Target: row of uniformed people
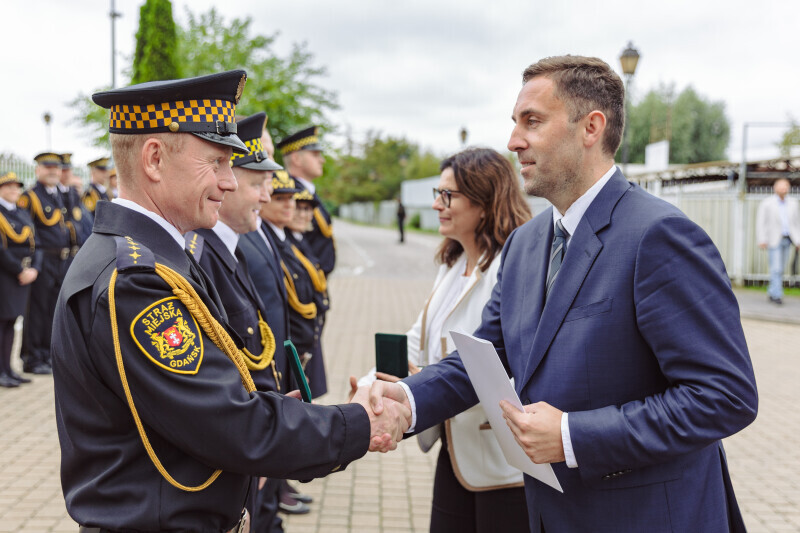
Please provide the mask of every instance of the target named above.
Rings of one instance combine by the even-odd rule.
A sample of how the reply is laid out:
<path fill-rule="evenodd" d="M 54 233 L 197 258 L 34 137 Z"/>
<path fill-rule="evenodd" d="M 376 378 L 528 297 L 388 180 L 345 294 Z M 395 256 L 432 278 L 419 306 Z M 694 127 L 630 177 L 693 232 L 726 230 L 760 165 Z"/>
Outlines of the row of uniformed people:
<path fill-rule="evenodd" d="M 28 216 L 31 234 L 36 236 L 35 243 L 41 258 L 33 269 L 37 274 L 28 284 L 23 301 L 10 301 L 12 292 L 4 293 L 2 305 L 7 308 L 7 313 L 16 312 L 25 317 L 22 349 L 23 371 L 37 374 L 47 374 L 51 373 L 50 360 L 50 345 L 53 313 L 59 289 L 74 256 L 91 233 L 93 220 L 92 213 L 96 202 L 91 202 L 88 194 L 81 197 L 81 179 L 72 172 L 71 153 L 58 154 L 51 152 L 45 152 L 34 157 L 37 182 L 16 200 L 16 204 Z M 88 164 L 94 175 L 98 168 L 109 176 L 108 158 L 102 158 Z M 15 190 L 21 188 L 21 181 L 11 181 Z M 27 378 L 18 377 L 16 381 L 29 382 Z M 0 386 L 14 386 L 2 383 L 9 381 L 0 379 Z"/>
<path fill-rule="evenodd" d="M 271 314 L 277 300 L 265 301 L 259 321 L 250 314 L 244 330 L 230 321 L 217 285 L 185 249 L 185 234 L 198 228 L 214 228 L 220 206 L 236 204 L 235 183 L 227 162 L 232 150 L 250 157 L 254 151 L 239 140 L 233 116 L 247 76 L 241 70 L 192 79 L 156 82 L 95 94 L 95 103 L 110 109 L 111 143 L 120 178 L 120 199 L 98 204 L 93 231 L 67 275 L 57 306 L 54 325 L 53 361 L 57 423 L 62 453 L 62 484 L 68 512 L 87 531 L 227 531 L 241 524 L 240 513 L 254 475 L 305 480 L 338 471 L 368 450 L 390 450 L 410 424 L 410 411 L 388 399 L 381 414 L 372 413 L 365 389 L 353 399 L 360 405 L 314 406 L 256 387 L 287 379 L 276 349 L 263 369 L 252 369 L 269 358 L 269 329 L 274 339 L 282 328 Z M 256 273 L 257 261 L 247 264 L 246 245 L 263 243 L 271 255 L 279 245 L 259 231 L 230 239 L 207 233 L 201 259 L 214 256 L 209 243 L 217 238 L 237 263 L 220 261 L 219 268 L 233 268 L 242 298 L 253 299 L 244 273 Z M 260 297 L 266 276 L 249 276 Z M 237 221 L 230 217 L 225 225 L 235 234 Z M 231 252 L 226 239 L 237 243 Z M 154 107 L 168 113 L 152 113 Z M 253 253 L 267 259 L 257 248 Z"/>

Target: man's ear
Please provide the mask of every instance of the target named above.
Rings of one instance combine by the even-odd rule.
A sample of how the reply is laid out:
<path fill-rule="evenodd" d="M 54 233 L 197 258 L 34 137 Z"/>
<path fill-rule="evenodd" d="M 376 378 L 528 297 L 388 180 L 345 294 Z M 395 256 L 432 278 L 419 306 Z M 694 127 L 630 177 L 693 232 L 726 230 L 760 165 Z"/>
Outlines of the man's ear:
<path fill-rule="evenodd" d="M 604 114 L 598 110 L 594 110 L 587 115 L 582 121 L 584 125 L 584 147 L 589 148 L 601 141 L 607 125 L 607 120 Z"/>
<path fill-rule="evenodd" d="M 146 140 L 142 147 L 140 156 L 144 173 L 148 179 L 154 182 L 160 182 L 163 178 L 165 147 L 162 141 L 159 139 L 151 137 Z"/>

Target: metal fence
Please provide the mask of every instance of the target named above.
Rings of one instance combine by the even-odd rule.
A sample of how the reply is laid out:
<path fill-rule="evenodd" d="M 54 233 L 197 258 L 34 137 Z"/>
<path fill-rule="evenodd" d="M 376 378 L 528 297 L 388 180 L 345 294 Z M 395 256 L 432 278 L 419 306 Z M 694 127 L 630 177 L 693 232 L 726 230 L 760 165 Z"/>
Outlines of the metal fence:
<path fill-rule="evenodd" d="M 2 154 L 0 157 L 0 174 L 10 171 L 15 172 L 18 177 L 22 180 L 26 189 L 34 185 L 36 181 L 35 172 L 36 163 L 25 161 L 13 155 Z M 81 178 L 85 187 L 89 182 L 89 174 L 88 169 L 82 166 L 73 166 L 73 173 Z"/>
<path fill-rule="evenodd" d="M 717 247 L 726 266 L 729 276 L 738 283 L 758 283 L 768 280 L 768 253 L 757 246 L 755 231 L 756 215 L 760 202 L 772 193 L 771 187 L 762 187 L 746 194 L 740 204 L 737 190 L 731 189 L 703 191 L 692 190 L 691 186 L 655 190 L 651 192 L 674 205 L 705 230 Z M 339 215 L 344 218 L 370 224 L 390 225 L 395 223 L 396 202 L 384 202 L 351 204 L 340 206 Z M 438 226 L 438 213 L 429 207 L 406 206 L 407 223 L 414 213 L 420 213 L 421 227 L 435 230 Z M 527 198 L 534 216 L 550 206 L 549 202 L 541 198 Z M 785 280 L 794 283 L 800 283 L 800 276 L 791 274 L 789 267 L 794 251 L 788 258 Z M 793 188 L 791 193 L 792 197 L 800 197 L 800 191 Z"/>

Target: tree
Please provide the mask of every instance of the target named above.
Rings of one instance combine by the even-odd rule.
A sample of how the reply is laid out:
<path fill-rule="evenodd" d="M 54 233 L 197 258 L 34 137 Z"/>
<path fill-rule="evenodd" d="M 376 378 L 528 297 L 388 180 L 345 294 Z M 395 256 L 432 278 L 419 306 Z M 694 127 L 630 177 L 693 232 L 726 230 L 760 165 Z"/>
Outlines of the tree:
<path fill-rule="evenodd" d="M 135 84 L 151 81 L 174 79 L 181 77 L 176 58 L 176 51 L 177 34 L 176 27 L 172 14 L 172 6 L 170 0 L 147 0 L 140 8 L 139 26 L 136 36 L 136 47 L 133 60 L 131 82 Z"/>
<path fill-rule="evenodd" d="M 780 151 L 782 157 L 790 157 L 794 148 L 800 144 L 800 124 L 790 115 L 788 119 L 790 126 L 784 134 L 781 141 L 777 145 Z"/>
<path fill-rule="evenodd" d="M 647 144 L 665 139 L 670 141 L 670 163 L 681 164 L 720 160 L 725 158 L 725 152 L 730 136 L 730 126 L 725 113 L 725 104 L 721 101 L 713 102 L 697 94 L 691 86 L 687 87 L 675 99 L 674 94 L 674 85 L 663 85 L 656 89 L 649 91 L 639 103 L 632 106 L 626 127 L 630 128 L 629 132 L 629 162 L 634 163 L 644 163 L 645 148 Z M 621 149 L 617 154 L 617 161 L 621 160 Z"/>
<path fill-rule="evenodd" d="M 326 73 L 325 68 L 312 66 L 313 55 L 307 51 L 305 44 L 295 44 L 287 58 L 278 57 L 271 48 L 278 34 L 266 35 L 251 35 L 252 18 L 235 18 L 228 23 L 213 7 L 209 12 L 196 16 L 187 9 L 188 25 L 180 30 L 180 54 L 184 76 L 195 76 L 239 68 L 247 71 L 248 79 L 241 102 L 237 105 L 237 114 L 248 115 L 265 110 L 269 118 L 269 129 L 276 141 L 310 125 L 321 125 L 323 130 L 333 130 L 325 115 L 325 111 L 338 109 L 335 92 L 322 88 L 315 80 Z"/>
<path fill-rule="evenodd" d="M 429 152 L 423 151 L 415 144 L 405 139 L 390 136 L 384 139 L 378 132 L 369 131 L 365 142 L 357 146 L 348 153 L 337 154 L 337 158 L 330 158 L 326 164 L 324 176 L 315 181 L 323 192 L 323 196 L 334 206 L 352 202 L 390 200 L 399 194 L 402 180 L 417 179 L 438 174 L 440 158 Z M 354 143 L 348 143 L 352 148 Z"/>

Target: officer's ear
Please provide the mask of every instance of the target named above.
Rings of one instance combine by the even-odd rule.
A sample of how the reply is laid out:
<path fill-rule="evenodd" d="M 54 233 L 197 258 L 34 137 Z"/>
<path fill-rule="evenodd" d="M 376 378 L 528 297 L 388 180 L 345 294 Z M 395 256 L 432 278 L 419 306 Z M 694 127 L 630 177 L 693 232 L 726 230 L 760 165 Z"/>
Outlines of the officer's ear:
<path fill-rule="evenodd" d="M 162 181 L 163 177 L 164 166 L 165 146 L 162 140 L 154 137 L 150 137 L 144 141 L 140 154 L 143 171 L 147 178 L 154 182 L 158 182 Z"/>

